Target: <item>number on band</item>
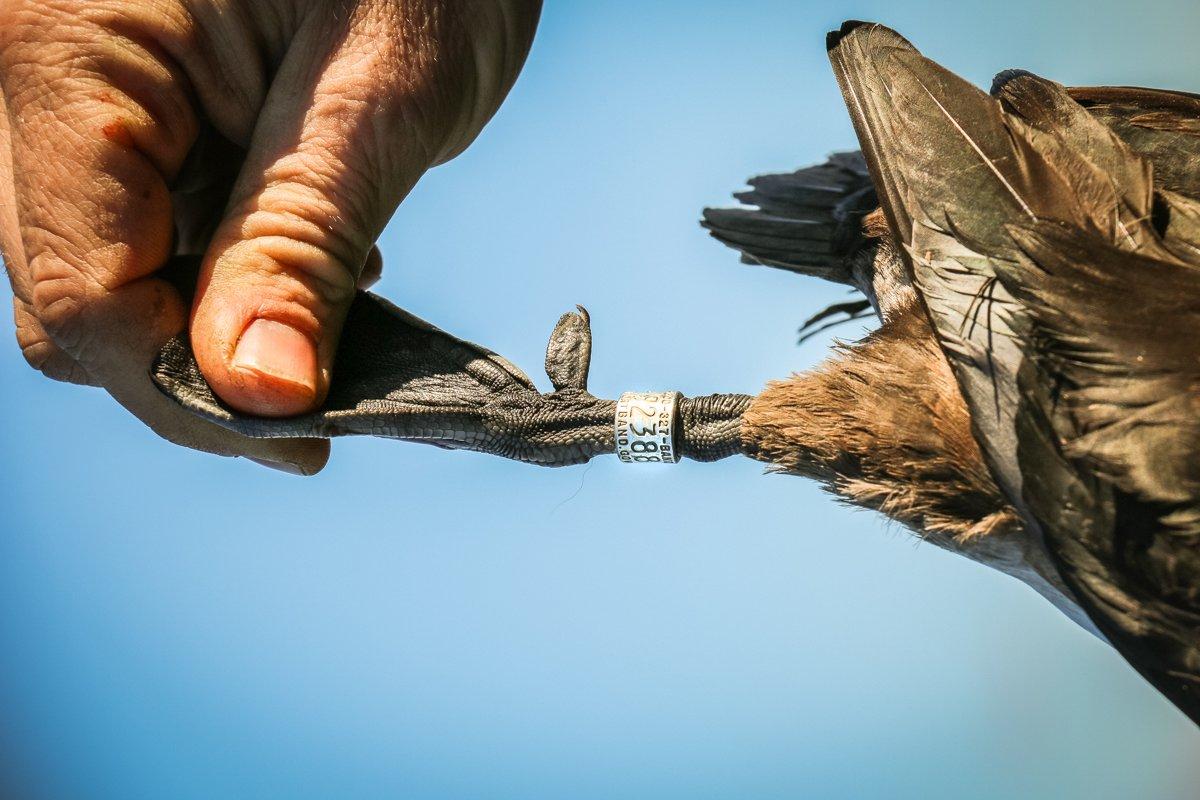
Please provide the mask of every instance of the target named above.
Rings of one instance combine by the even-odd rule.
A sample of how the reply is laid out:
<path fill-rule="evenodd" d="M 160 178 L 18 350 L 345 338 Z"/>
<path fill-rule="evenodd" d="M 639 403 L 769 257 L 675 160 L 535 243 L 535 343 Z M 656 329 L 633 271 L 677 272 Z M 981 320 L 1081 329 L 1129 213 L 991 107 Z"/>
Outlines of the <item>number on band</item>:
<path fill-rule="evenodd" d="M 626 392 L 619 399 L 616 406 L 615 425 L 616 452 L 623 463 L 675 463 L 678 459 L 674 439 L 676 424 L 676 411 L 680 394 L 676 392 L 644 393 Z"/>

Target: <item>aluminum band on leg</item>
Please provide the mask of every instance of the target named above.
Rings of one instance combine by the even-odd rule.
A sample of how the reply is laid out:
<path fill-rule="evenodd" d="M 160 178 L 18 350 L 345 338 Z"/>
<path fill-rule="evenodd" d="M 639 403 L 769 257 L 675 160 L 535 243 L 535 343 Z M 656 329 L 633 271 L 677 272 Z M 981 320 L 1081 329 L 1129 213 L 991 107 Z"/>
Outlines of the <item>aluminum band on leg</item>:
<path fill-rule="evenodd" d="M 643 393 L 639 392 L 627 392 L 622 394 L 616 405 L 615 424 L 616 451 L 621 461 L 627 463 L 677 463 L 678 457 L 675 441 L 677 425 L 677 410 L 680 392 Z"/>

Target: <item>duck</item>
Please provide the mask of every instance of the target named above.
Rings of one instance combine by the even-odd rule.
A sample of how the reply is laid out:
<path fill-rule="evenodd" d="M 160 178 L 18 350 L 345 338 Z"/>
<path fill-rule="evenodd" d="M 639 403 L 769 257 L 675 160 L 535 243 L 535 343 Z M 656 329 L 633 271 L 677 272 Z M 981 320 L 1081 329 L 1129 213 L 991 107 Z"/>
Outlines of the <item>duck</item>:
<path fill-rule="evenodd" d="M 766 463 L 771 470 L 816 480 L 844 502 L 881 512 L 931 543 L 1013 575 L 1111 647 L 1185 715 L 1200 725 L 1200 95 L 1134 87 L 1067 87 L 1028 72 L 1007 69 L 986 92 L 927 58 L 897 32 L 877 23 L 849 21 L 827 36 L 826 47 L 860 146 L 794 172 L 753 177 L 733 208 L 705 208 L 701 225 L 745 261 L 845 285 L 857 296 L 813 315 L 801 330 L 806 336 L 842 319 L 874 318 L 878 326 L 855 343 L 837 343 L 824 363 L 750 394 L 593 396 L 586 387 L 592 344 L 588 313 L 581 307 L 562 316 L 550 336 L 545 367 L 553 391 L 541 392 L 523 371 L 493 351 L 459 339 L 364 290 L 356 298 L 346 321 L 327 403 L 310 415 L 269 419 L 244 416 L 220 402 L 199 372 L 185 334 L 167 343 L 151 371 L 158 388 L 197 416 L 254 437 L 373 435 L 488 453 L 544 466 L 568 466 L 616 451 L 623 460 L 715 460 L 740 454 Z M 628 422 L 646 404 L 642 428 Z"/>
<path fill-rule="evenodd" d="M 744 260 L 846 284 L 862 297 L 810 319 L 871 308 L 880 327 L 809 373 L 772 384 L 747 408 L 744 435 L 747 453 L 787 471 L 815 477 L 849 502 L 883 511 L 934 543 L 1021 578 L 1081 625 L 1111 643 L 1143 676 L 1194 721 L 1200 718 L 1200 322 L 1200 96 L 1180 92 L 1124 87 L 1069 88 L 1018 69 L 1001 72 L 987 94 L 930 60 L 899 34 L 883 25 L 851 21 L 827 37 L 828 54 L 862 148 L 790 174 L 759 176 L 738 198 L 751 208 L 706 210 L 703 223 L 716 238 L 740 251 Z"/>

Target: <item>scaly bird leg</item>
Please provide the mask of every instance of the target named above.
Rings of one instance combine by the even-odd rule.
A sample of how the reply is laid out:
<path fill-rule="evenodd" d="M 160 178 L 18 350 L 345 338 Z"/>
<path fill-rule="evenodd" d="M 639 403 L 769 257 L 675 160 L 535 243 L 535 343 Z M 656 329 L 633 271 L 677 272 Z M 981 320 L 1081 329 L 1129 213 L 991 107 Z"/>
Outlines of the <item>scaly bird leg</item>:
<path fill-rule="evenodd" d="M 586 390 L 592 339 L 586 310 L 565 314 L 552 332 L 545 367 L 555 391 L 542 394 L 523 371 L 493 352 L 447 334 L 370 293 L 360 292 L 352 307 L 340 341 L 333 384 L 324 406 L 317 412 L 291 418 L 256 418 L 234 412 L 216 397 L 200 373 L 185 336 L 176 337 L 163 350 L 153 368 L 154 381 L 164 392 L 197 415 L 255 438 L 369 435 L 428 443 L 447 448 L 475 450 L 544 466 L 569 466 L 615 450 L 614 420 L 617 402 L 595 397 Z M 724 395 L 678 399 L 674 447 L 680 455 L 705 462 L 740 453 L 741 416 L 752 400 L 748 395 Z"/>

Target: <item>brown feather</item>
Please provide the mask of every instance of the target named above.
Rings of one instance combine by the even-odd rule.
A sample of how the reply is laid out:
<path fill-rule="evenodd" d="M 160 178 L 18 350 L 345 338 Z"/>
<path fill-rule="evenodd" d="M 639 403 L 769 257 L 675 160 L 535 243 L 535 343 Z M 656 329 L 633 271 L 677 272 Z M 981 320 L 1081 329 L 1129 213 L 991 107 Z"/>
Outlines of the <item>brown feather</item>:
<path fill-rule="evenodd" d="M 1011 532 L 1020 523 L 990 476 L 971 432 L 969 415 L 954 378 L 921 311 L 912 303 L 857 345 L 840 346 L 834 356 L 814 371 L 768 385 L 745 414 L 742 432 L 745 451 L 783 471 L 815 478 L 848 502 L 882 512 L 947 547 L 983 535 Z"/>
<path fill-rule="evenodd" d="M 1137 153 L 1154 164 L 1156 182 L 1160 187 L 1194 197 L 1200 197 L 1200 96 L 1183 92 L 1129 87 L 1074 87 L 1068 90 L 1073 98 L 1118 135 Z"/>

